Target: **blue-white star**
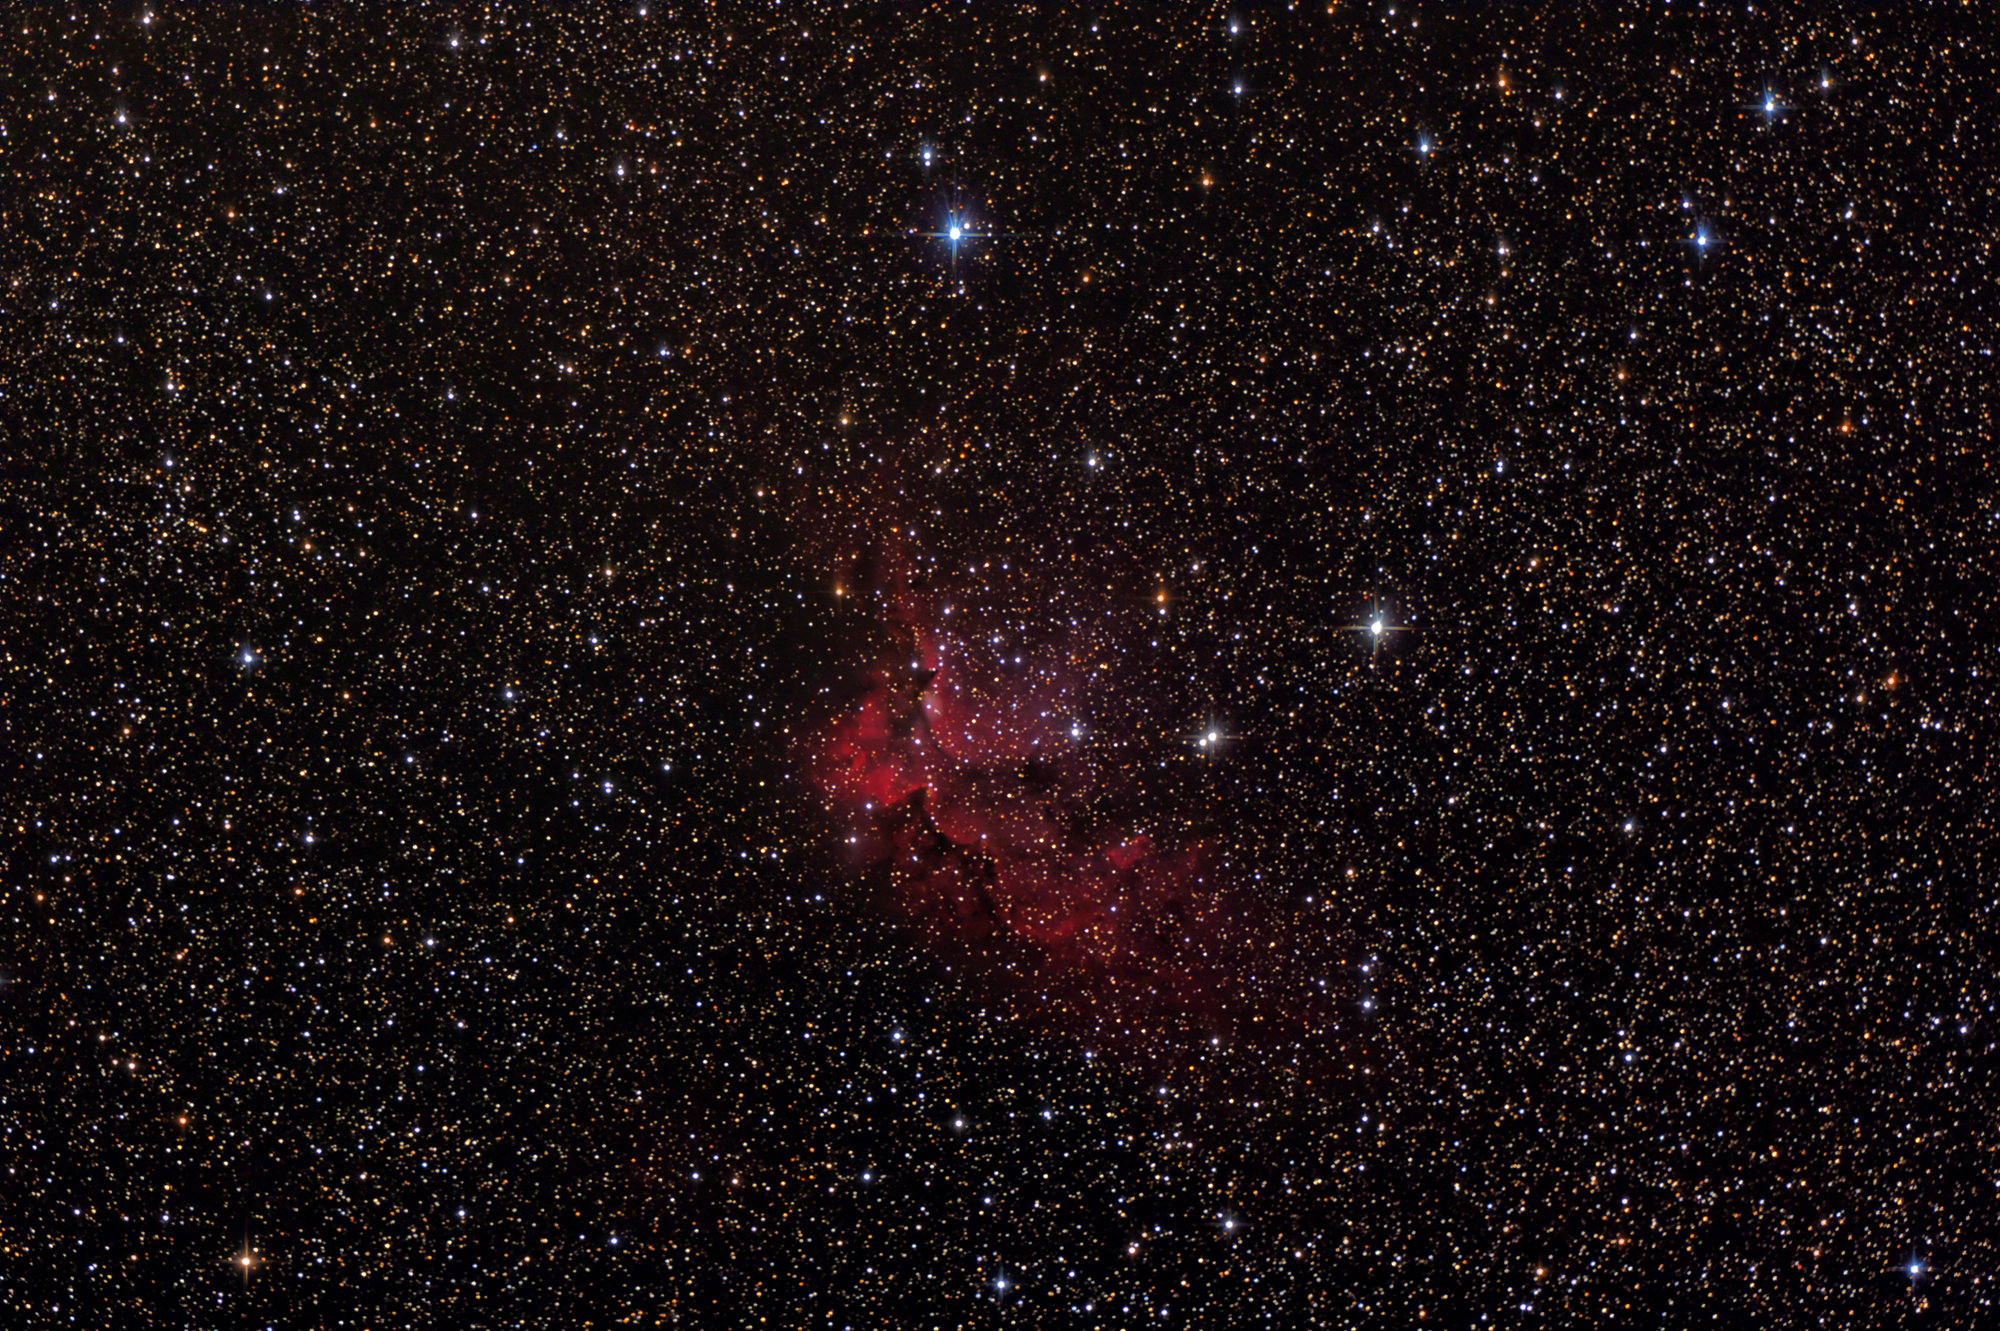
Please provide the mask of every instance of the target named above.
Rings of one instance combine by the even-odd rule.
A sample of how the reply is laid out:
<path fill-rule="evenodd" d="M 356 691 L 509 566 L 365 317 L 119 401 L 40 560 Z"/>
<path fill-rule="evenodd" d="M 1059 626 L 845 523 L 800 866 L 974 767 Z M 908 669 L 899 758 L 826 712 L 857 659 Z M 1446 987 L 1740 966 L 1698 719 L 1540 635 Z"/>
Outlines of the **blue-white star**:
<path fill-rule="evenodd" d="M 961 246 L 978 240 L 998 238 L 1006 233 L 978 228 L 954 205 L 943 226 L 937 230 L 914 230 L 911 235 L 948 242 L 954 271 Z"/>

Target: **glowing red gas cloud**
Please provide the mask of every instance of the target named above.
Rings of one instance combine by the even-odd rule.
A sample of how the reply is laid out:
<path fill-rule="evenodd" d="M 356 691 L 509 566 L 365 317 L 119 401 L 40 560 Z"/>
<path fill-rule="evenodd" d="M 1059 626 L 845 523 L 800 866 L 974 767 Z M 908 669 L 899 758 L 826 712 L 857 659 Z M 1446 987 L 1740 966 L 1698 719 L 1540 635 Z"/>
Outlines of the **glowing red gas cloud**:
<path fill-rule="evenodd" d="M 1141 733 L 1147 700 L 1129 650 L 1131 630 L 1151 606 L 1108 609 L 1055 595 L 1036 628 L 979 594 L 999 571 L 974 569 L 954 583 L 956 595 L 918 586 L 907 560 L 891 555 L 874 588 L 849 593 L 880 607 L 884 644 L 855 689 L 804 745 L 804 764 L 859 864 L 874 871 L 887 908 L 948 962 L 995 981 L 1017 1008 L 1106 1049 L 1155 1049 L 1171 1032 L 1206 1043 L 1232 1038 L 1286 1006 L 1272 1001 L 1293 950 L 1250 894 L 1231 887 L 1216 841 L 1186 804 L 1150 799 L 1146 771 L 1160 767 L 1161 736 Z"/>

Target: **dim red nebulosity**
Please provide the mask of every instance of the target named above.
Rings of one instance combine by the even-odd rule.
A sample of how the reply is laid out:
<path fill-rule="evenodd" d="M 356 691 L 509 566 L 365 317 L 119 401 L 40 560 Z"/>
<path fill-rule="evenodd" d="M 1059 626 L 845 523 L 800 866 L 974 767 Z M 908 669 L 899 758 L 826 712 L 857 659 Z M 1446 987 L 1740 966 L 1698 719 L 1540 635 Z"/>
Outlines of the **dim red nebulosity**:
<path fill-rule="evenodd" d="M 1136 618 L 1060 595 L 1049 599 L 1071 608 L 1031 629 L 985 594 L 997 567 L 972 570 L 946 588 L 914 577 L 911 559 L 891 553 L 873 587 L 852 594 L 880 608 L 881 645 L 853 691 L 803 744 L 803 766 L 832 809 L 855 862 L 880 889 L 882 904 L 943 961 L 1001 992 L 1018 1013 L 1107 1050 L 1150 1058 L 1183 1046 L 1300 1031 L 1318 1018 L 1303 1000 L 1313 951 L 1269 903 L 1227 872 L 1212 809 L 1191 809 L 1188 794 L 1147 779 L 1168 747 L 1185 756 L 1187 737 L 1147 737 L 1148 688 L 1129 648 Z"/>

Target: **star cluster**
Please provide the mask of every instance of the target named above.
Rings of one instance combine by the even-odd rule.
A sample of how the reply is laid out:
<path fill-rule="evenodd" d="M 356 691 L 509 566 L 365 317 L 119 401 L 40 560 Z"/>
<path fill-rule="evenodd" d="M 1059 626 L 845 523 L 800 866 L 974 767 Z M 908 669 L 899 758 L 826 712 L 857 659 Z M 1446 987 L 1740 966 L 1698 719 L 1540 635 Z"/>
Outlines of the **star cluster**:
<path fill-rule="evenodd" d="M 1412 6 L 680 6 L 86 7 L 10 15 L 0 125 L 9 172 L 0 276 L 0 921 L 0 1321 L 11 1326 L 1982 1325 L 1996 1295 L 1993 697 L 1995 629 L 1993 37 L 1963 9 Z"/>

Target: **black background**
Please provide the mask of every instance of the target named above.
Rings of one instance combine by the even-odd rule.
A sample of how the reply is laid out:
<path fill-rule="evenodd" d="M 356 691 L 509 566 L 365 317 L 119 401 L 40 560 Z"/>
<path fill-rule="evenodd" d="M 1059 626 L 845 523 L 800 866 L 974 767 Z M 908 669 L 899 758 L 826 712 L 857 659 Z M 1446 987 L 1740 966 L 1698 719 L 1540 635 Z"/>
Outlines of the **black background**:
<path fill-rule="evenodd" d="M 1407 6 L 991 5 L 15 9 L 0 77 L 0 573 L 6 932 L 0 955 L 0 1319 L 13 1326 L 767 1326 L 1979 1324 L 1994 1293 L 1992 755 L 1994 47 L 1969 8 Z M 1122 763 L 1167 839 L 1198 840 L 1297 960 L 1240 976 L 1273 1020 L 1325 1003 L 1283 1039 L 1160 1037 L 1116 1056 L 1031 1013 L 1033 992 L 944 962 L 884 912 L 800 756 L 896 630 L 856 568 L 896 533 L 944 589 L 984 587 L 1028 642 L 1078 613 L 1126 625 Z"/>

